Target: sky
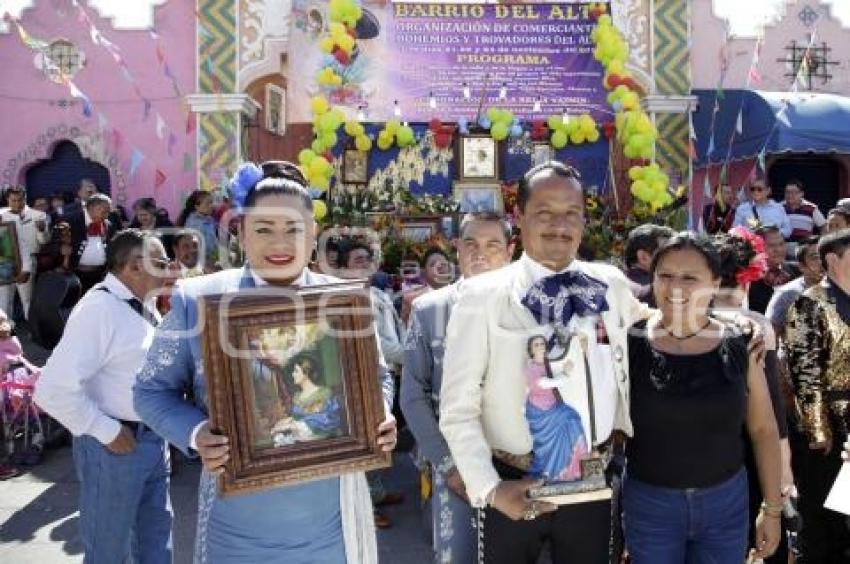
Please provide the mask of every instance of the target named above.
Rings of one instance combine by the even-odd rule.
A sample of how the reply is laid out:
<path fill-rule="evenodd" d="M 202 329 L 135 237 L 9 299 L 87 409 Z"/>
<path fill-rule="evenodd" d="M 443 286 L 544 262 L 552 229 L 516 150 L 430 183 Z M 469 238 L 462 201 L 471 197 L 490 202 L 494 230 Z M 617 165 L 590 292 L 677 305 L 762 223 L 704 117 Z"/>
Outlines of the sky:
<path fill-rule="evenodd" d="M 786 3 L 786 0 L 714 0 L 715 12 L 719 16 L 729 19 L 731 32 L 736 35 L 756 35 L 759 26 L 773 19 L 780 10 L 782 5 Z M 823 0 L 827 4 L 831 4 L 831 14 L 840 20 L 845 26 L 850 27 L 850 0 Z M 817 0 L 812 0 L 811 4 L 815 4 Z"/>

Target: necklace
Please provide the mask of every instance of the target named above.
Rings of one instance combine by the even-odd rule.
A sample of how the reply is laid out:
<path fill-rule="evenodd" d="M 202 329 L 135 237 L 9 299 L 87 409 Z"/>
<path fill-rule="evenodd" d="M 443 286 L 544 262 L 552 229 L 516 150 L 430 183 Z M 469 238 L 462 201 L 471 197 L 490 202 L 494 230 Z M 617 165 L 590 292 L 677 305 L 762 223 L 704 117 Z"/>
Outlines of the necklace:
<path fill-rule="evenodd" d="M 676 335 L 668 328 L 662 325 L 662 327 L 667 335 L 678 341 L 684 341 L 696 336 L 711 325 L 711 319 L 708 319 L 705 324 L 698 329 L 694 332 L 684 335 L 680 336 Z"/>

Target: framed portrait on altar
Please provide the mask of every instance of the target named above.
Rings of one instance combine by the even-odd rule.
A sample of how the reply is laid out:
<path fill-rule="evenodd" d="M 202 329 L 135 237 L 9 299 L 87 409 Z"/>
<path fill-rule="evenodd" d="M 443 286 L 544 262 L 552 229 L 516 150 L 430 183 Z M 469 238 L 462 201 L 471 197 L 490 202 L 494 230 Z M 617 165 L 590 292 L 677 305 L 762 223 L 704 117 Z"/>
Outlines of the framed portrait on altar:
<path fill-rule="evenodd" d="M 345 149 L 343 157 L 343 165 L 342 169 L 343 179 L 343 183 L 350 184 L 364 185 L 368 183 L 368 152 L 360 151 L 356 149 Z"/>
<path fill-rule="evenodd" d="M 458 137 L 456 155 L 458 172 L 457 177 L 459 181 L 483 181 L 487 180 L 496 181 L 499 175 L 499 158 L 498 143 L 489 135 L 466 135 Z"/>
<path fill-rule="evenodd" d="M 0 285 L 7 285 L 14 284 L 17 276 L 21 268 L 21 258 L 18 243 L 18 239 L 15 222 L 0 222 Z"/>
<path fill-rule="evenodd" d="M 454 197 L 460 207 L 461 213 L 491 213 L 504 214 L 504 208 L 501 185 L 497 183 L 488 183 L 456 182 L 454 185 Z"/>
<path fill-rule="evenodd" d="M 532 145 L 531 160 L 531 165 L 532 167 L 551 161 L 555 159 L 555 152 L 553 147 L 548 143 L 535 143 Z"/>
<path fill-rule="evenodd" d="M 377 427 L 384 418 L 383 398 L 378 378 L 377 344 L 372 322 L 368 288 L 363 280 L 297 289 L 265 288 L 201 298 L 205 320 L 202 341 L 211 427 L 230 438 L 231 455 L 219 480 L 219 491 L 225 496 L 389 466 L 390 457 L 377 446 Z"/>
<path fill-rule="evenodd" d="M 442 218 L 437 216 L 429 217 L 409 217 L 401 219 L 401 237 L 406 240 L 416 243 L 423 242 L 438 234 L 441 230 Z"/>

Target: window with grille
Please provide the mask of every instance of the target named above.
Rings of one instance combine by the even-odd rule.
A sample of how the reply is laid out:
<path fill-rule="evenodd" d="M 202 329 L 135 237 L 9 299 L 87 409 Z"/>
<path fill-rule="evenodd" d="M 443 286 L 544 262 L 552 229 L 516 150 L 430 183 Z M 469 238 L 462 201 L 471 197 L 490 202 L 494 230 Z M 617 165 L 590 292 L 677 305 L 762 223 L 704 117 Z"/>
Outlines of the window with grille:
<path fill-rule="evenodd" d="M 64 75 L 70 79 L 80 71 L 85 63 L 85 55 L 72 43 L 65 39 L 59 39 L 50 43 L 41 53 L 39 59 L 39 66 L 50 80 L 61 84 Z"/>

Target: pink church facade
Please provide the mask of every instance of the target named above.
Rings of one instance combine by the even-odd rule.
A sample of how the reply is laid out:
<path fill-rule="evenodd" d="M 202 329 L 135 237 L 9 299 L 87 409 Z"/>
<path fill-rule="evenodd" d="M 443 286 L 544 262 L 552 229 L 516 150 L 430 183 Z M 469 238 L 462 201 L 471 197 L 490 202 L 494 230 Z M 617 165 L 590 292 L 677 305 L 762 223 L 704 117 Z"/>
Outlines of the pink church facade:
<path fill-rule="evenodd" d="M 152 9 L 153 29 L 115 29 L 113 22 L 82 1 L 76 7 L 70 1 L 38 1 L 21 13 L 17 21 L 31 42 L 28 47 L 14 23 L 7 20 L 7 32 L 0 32 L 0 66 L 3 70 L 0 106 L 0 185 L 27 184 L 32 178 L 33 168 L 50 162 L 58 146 L 73 142 L 88 169 L 104 172 L 96 179 L 100 189 L 108 189 L 116 201 L 128 207 L 139 197 L 152 196 L 174 216 L 186 194 L 197 187 L 195 122 L 184 98 L 196 90 L 194 2 L 168 2 Z M 37 187 L 29 186 L 30 196 L 61 192 L 77 192 L 79 169 L 69 168 L 49 177 L 41 176 Z M 90 101 L 90 105 L 60 78 L 53 80 L 34 42 L 46 42 L 58 65 L 65 58 L 73 85 Z"/>
<path fill-rule="evenodd" d="M 730 36 L 726 21 L 714 13 L 714 0 L 692 0 L 693 21 L 691 57 L 693 72 L 693 86 L 694 90 L 737 89 L 788 92 L 794 89 L 794 75 L 799 66 L 800 57 L 810 43 L 814 47 L 829 50 L 812 50 L 812 80 L 797 84 L 797 91 L 829 94 L 850 97 L 850 49 L 850 29 L 832 15 L 830 5 L 820 0 L 787 0 L 774 22 L 764 26 L 756 76 L 750 73 L 758 37 Z M 808 176 L 818 180 L 828 178 L 836 198 L 850 196 L 850 155 L 838 153 L 813 155 L 809 154 L 782 153 L 766 155 L 767 179 L 772 182 L 778 169 L 798 170 L 797 176 L 806 181 Z M 743 186 L 757 169 L 754 158 L 729 162 L 726 172 L 728 182 L 735 187 Z M 696 169 L 692 186 L 694 190 L 702 193 L 705 183 L 706 169 Z M 715 186 L 721 178 L 721 163 L 711 166 L 708 185 Z M 782 186 L 774 186 L 774 195 L 781 194 Z M 794 58 L 793 45 L 797 45 L 796 65 L 792 62 Z"/>

